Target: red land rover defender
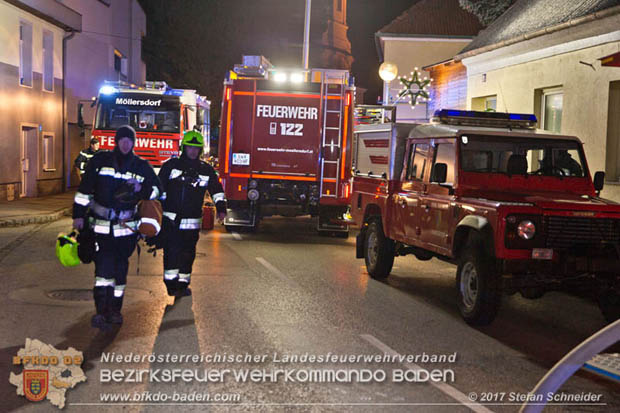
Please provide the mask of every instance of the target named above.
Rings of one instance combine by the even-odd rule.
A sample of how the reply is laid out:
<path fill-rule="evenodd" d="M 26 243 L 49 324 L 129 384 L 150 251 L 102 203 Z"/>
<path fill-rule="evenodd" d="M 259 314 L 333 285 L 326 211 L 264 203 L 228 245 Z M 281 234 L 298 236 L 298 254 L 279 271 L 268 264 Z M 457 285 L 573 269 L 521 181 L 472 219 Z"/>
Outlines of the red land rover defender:
<path fill-rule="evenodd" d="M 355 158 L 351 214 L 361 229 L 357 239 L 357 258 L 365 258 L 368 273 L 376 279 L 389 276 L 395 256 L 414 254 L 419 260 L 428 260 L 434 257 L 457 264 L 458 306 L 463 317 L 469 324 L 489 324 L 496 316 L 503 293 L 519 292 L 526 298 L 540 298 L 546 291 L 567 288 L 594 293 L 605 317 L 612 321 L 620 317 L 620 204 L 598 197 L 604 181 L 604 172 L 597 172 L 592 181 L 580 140 L 576 137 L 556 135 L 533 129 L 538 121 L 534 115 L 448 110 L 440 110 L 430 124 L 409 125 L 390 123 L 358 125 L 355 131 Z"/>

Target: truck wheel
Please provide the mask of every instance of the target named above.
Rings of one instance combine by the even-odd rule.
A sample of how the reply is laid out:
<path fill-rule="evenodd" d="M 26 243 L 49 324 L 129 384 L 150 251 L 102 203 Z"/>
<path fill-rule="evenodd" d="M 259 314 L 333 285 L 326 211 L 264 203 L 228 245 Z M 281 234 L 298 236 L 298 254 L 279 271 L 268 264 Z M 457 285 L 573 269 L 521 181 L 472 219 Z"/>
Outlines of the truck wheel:
<path fill-rule="evenodd" d="M 620 294 L 611 289 L 603 292 L 599 295 L 598 300 L 599 307 L 607 322 L 612 323 L 620 318 Z"/>
<path fill-rule="evenodd" d="M 484 253 L 484 248 L 481 241 L 474 239 L 469 242 L 462 254 L 457 270 L 456 280 L 458 295 L 458 307 L 463 318 L 469 325 L 487 325 L 493 321 L 498 311 L 501 300 L 501 284 L 498 275 L 494 272 L 491 258 Z"/>
<path fill-rule="evenodd" d="M 367 271 L 372 278 L 378 279 L 382 279 L 387 277 L 391 271 L 393 265 L 395 248 L 393 240 L 388 238 L 384 235 L 381 222 L 377 220 L 373 220 L 367 229 L 364 246 L 364 254 Z"/>

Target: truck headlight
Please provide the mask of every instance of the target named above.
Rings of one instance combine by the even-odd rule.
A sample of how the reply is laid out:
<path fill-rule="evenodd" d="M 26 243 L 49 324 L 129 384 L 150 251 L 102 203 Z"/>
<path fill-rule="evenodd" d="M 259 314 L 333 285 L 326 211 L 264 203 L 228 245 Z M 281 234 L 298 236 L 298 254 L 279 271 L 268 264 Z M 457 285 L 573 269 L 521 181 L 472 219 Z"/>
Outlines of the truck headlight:
<path fill-rule="evenodd" d="M 529 220 L 524 220 L 519 223 L 519 224 L 517 228 L 517 233 L 520 238 L 527 240 L 529 240 L 533 238 L 535 234 L 536 230 L 535 226 L 533 222 Z"/>
<path fill-rule="evenodd" d="M 259 199 L 260 195 L 259 191 L 255 189 L 250 189 L 247 194 L 249 200 L 252 201 L 256 201 Z"/>
<path fill-rule="evenodd" d="M 248 186 L 251 189 L 256 189 L 258 186 L 258 182 L 255 180 L 253 179 L 249 181 Z"/>

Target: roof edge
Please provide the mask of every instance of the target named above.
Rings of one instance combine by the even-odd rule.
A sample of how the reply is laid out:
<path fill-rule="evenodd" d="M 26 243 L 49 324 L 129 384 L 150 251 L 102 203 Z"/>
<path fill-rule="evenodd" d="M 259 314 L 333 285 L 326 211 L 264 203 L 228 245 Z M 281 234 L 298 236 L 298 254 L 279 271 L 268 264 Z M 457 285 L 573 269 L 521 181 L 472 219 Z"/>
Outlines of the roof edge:
<path fill-rule="evenodd" d="M 539 37 L 569 28 L 618 14 L 620 14 L 620 5 L 618 5 L 574 19 L 561 23 L 543 28 L 533 32 L 523 34 L 516 37 L 505 40 L 489 45 L 455 55 L 453 60 L 458 61 L 488 52 L 504 47 L 524 41 Z"/>

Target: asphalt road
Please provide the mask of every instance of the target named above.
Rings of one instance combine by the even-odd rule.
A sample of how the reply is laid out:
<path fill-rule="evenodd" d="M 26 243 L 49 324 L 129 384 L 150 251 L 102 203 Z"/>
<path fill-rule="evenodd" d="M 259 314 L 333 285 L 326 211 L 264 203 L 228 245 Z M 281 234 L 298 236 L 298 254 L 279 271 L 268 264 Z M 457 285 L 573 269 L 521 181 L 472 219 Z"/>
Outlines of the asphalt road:
<path fill-rule="evenodd" d="M 520 403 L 512 399 L 527 394 L 547 371 L 572 348 L 605 325 L 596 305 L 584 299 L 554 292 L 538 300 L 528 300 L 516 295 L 505 298 L 497 320 L 490 326 L 476 329 L 462 322 L 455 304 L 455 267 L 436 260 L 421 262 L 411 256 L 397 258 L 392 274 L 385 283 L 368 278 L 363 261 L 355 259 L 354 236 L 346 240 L 317 236 L 311 220 L 275 218 L 263 221 L 257 234 L 228 234 L 220 227 L 201 235 L 192 281 L 192 296 L 178 299 L 167 297 L 163 283 L 161 254 L 154 258 L 143 250 L 138 276 L 136 253 L 132 258 L 124 309 L 125 323 L 120 329 L 102 333 L 89 327 L 94 305 L 89 299 L 93 281 L 91 264 L 65 269 L 56 261 L 53 248 L 56 234 L 70 226 L 68 219 L 48 224 L 0 230 L 0 326 L 0 408 L 1 412 L 56 410 L 48 401 L 32 403 L 17 395 L 8 380 L 9 372 L 19 373 L 21 368 L 10 363 L 27 338 L 38 339 L 59 349 L 71 347 L 83 352 L 86 360 L 82 366 L 89 380 L 67 391 L 65 411 L 166 411 L 177 409 L 192 411 L 370 411 L 509 412 L 518 411 Z M 101 376 L 114 369 L 207 369 L 217 374 L 230 369 L 224 382 L 148 382 L 103 383 Z M 568 380 L 560 390 L 567 394 L 593 393 L 600 396 L 599 405 L 584 406 L 554 405 L 545 411 L 620 411 L 620 386 L 582 371 Z M 113 353 L 117 355 L 204 355 L 208 357 L 237 356 L 255 359 L 221 362 L 211 359 L 195 362 L 109 362 L 101 359 Z M 397 358 L 392 362 L 334 362 L 286 361 L 286 356 L 373 356 L 387 353 Z M 233 400 L 176 405 L 151 400 L 158 394 L 170 397 L 206 393 Z M 397 382 L 398 370 L 436 370 L 448 379 L 436 382 Z M 319 371 L 352 372 L 366 369 L 376 375 L 368 382 L 347 382 L 348 378 L 306 379 Z M 108 394 L 130 394 L 137 401 L 109 403 L 100 398 Z M 261 371 L 294 370 L 293 382 L 280 375 L 274 381 Z M 256 382 L 233 374 L 254 368 L 266 382 Z M 455 358 L 455 362 L 428 362 L 420 356 L 447 355 Z M 401 362 L 396 355 L 420 357 L 415 362 Z"/>

